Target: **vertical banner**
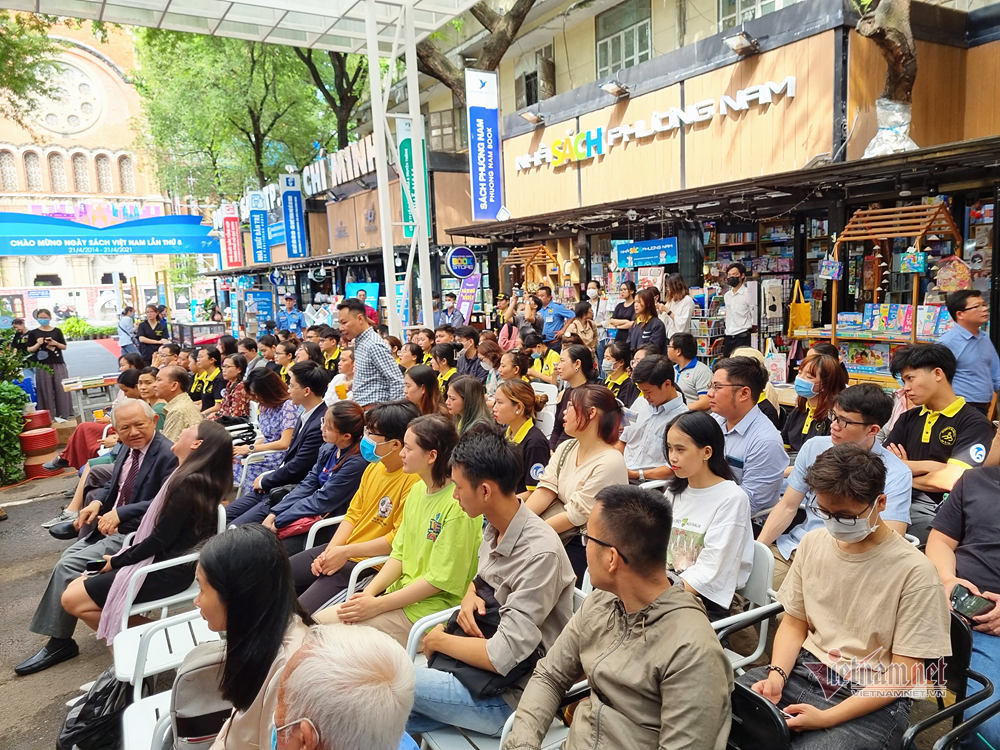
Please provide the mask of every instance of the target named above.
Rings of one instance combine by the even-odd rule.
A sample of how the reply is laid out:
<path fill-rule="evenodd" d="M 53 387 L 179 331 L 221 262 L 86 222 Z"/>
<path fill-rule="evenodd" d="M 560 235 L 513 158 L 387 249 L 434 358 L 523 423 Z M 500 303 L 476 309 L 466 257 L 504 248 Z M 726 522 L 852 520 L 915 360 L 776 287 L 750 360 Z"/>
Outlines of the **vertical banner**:
<path fill-rule="evenodd" d="M 271 261 L 270 248 L 268 240 L 268 224 L 267 205 L 262 191 L 248 192 L 249 218 L 249 223 L 253 260 L 254 264 L 269 264 Z"/>
<path fill-rule="evenodd" d="M 414 216 L 410 205 L 416 206 L 416 195 L 413 156 L 412 125 L 410 118 L 397 118 L 396 123 L 399 161 L 402 173 L 402 179 L 400 183 L 402 194 L 402 219 L 404 226 L 404 236 L 411 239 L 415 233 Z M 427 168 L 427 152 L 424 146 L 423 172 L 426 216 L 425 227 L 430 238 L 430 192 Z"/>
<path fill-rule="evenodd" d="M 301 177 L 297 174 L 283 174 L 279 178 L 283 219 L 285 227 L 287 255 L 289 259 L 308 257 L 308 248 L 306 242 L 306 237 L 303 200 L 301 190 Z"/>
<path fill-rule="evenodd" d="M 457 296 L 456 308 L 464 317 L 466 326 L 470 322 L 475 302 L 477 292 L 479 288 L 481 279 L 481 274 L 475 273 L 463 279 L 462 285 Z"/>
<path fill-rule="evenodd" d="M 501 154 L 501 141 L 499 123 L 498 77 L 496 72 L 478 71 L 466 68 L 465 75 L 469 139 L 472 216 L 473 220 L 506 220 L 511 215 L 503 205 L 503 196 Z"/>
<path fill-rule="evenodd" d="M 233 203 L 223 204 L 223 253 L 225 260 L 226 268 L 235 268 L 243 265 L 243 258 L 242 235 L 240 229 L 239 210 L 237 204 Z"/>
<path fill-rule="evenodd" d="M 396 274 L 395 286 L 397 313 L 399 314 L 402 326 L 406 327 L 410 325 L 409 320 L 409 291 L 406 287 L 405 281 L 406 277 L 405 273 Z"/>
<path fill-rule="evenodd" d="M 263 332 L 265 321 L 275 321 L 275 311 L 273 295 L 271 291 L 255 291 L 246 291 L 246 298 L 248 302 L 248 307 L 252 305 L 255 309 L 259 332 Z"/>

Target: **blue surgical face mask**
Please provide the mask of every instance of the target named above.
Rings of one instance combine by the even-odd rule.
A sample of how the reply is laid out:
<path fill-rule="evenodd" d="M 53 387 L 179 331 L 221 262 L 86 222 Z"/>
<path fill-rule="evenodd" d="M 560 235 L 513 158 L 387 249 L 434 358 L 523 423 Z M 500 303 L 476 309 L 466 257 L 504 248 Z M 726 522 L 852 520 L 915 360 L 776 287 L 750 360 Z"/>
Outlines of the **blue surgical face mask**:
<path fill-rule="evenodd" d="M 382 457 L 378 456 L 377 452 L 376 452 L 378 444 L 373 441 L 369 436 L 365 435 L 360 442 L 360 451 L 363 457 L 370 463 L 376 463 L 380 461 Z"/>
<path fill-rule="evenodd" d="M 41 318 L 37 319 L 37 321 L 40 326 L 48 326 L 51 322 L 51 320 L 46 318 Z"/>
<path fill-rule="evenodd" d="M 794 389 L 797 395 L 807 399 L 815 397 L 817 393 L 815 389 L 815 384 L 807 380 L 800 376 L 796 376 L 794 383 Z"/>
<path fill-rule="evenodd" d="M 540 360 L 542 355 L 538 352 L 536 351 L 531 354 L 531 356 L 533 360 Z"/>

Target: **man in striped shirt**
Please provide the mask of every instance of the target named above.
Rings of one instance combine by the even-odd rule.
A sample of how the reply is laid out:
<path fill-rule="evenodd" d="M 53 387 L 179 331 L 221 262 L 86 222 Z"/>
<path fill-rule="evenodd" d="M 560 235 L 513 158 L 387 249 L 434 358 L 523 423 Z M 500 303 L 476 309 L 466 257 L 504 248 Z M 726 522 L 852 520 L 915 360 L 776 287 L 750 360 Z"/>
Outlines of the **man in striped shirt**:
<path fill-rule="evenodd" d="M 364 303 L 355 298 L 348 298 L 338 305 L 338 316 L 341 333 L 350 339 L 354 348 L 355 373 L 352 386 L 353 399 L 363 407 L 403 398 L 403 379 L 400 369 L 387 345 L 369 324 Z"/>

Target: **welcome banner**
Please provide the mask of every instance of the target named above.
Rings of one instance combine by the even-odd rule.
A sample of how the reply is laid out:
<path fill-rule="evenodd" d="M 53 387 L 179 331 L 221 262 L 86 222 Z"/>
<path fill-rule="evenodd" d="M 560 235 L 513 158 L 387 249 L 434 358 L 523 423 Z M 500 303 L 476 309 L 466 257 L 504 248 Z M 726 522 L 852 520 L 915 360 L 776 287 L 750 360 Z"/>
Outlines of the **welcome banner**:
<path fill-rule="evenodd" d="M 39 255 L 67 255 L 190 254 L 217 254 L 221 251 L 218 239 L 208 236 L 212 229 L 211 225 L 202 225 L 200 216 L 164 216 L 128 221 L 105 227 L 98 227 L 58 218 L 16 213 L 0 213 L 0 255 L 8 256 Z"/>

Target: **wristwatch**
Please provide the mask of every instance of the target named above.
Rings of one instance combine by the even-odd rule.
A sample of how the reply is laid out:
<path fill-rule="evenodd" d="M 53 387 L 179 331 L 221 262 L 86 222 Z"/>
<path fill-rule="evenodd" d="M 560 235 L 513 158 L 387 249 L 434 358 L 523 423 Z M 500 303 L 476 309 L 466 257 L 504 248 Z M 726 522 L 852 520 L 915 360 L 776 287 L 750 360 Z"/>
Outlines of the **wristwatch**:
<path fill-rule="evenodd" d="M 645 470 L 641 469 L 638 472 L 638 480 L 644 482 L 645 480 L 645 476 L 644 471 Z"/>

